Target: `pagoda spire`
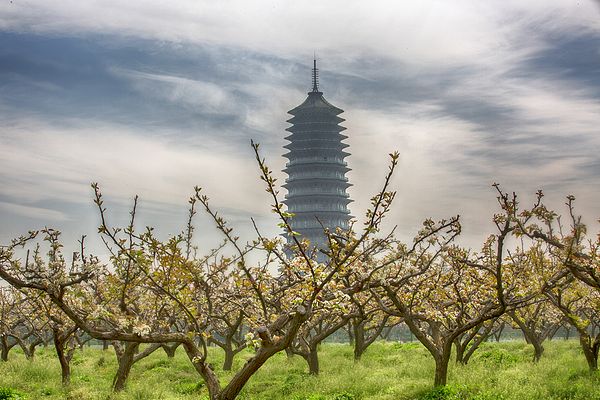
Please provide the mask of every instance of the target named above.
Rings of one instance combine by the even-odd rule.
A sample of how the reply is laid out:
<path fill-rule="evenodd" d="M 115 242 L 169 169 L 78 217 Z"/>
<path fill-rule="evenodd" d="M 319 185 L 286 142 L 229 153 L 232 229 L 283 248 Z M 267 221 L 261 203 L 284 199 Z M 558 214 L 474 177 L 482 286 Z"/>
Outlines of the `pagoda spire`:
<path fill-rule="evenodd" d="M 317 66 L 316 55 L 313 60 L 312 80 L 313 84 L 312 92 L 319 92 L 318 85 L 318 71 Z"/>

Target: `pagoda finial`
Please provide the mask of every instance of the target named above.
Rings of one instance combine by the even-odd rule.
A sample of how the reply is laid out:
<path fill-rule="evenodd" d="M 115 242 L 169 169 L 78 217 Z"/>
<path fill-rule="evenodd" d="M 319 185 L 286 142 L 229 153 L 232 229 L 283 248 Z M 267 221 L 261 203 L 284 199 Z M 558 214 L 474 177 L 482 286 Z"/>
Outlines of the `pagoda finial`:
<path fill-rule="evenodd" d="M 313 60 L 313 64 L 312 77 L 313 85 L 312 92 L 319 92 L 318 85 L 318 71 L 317 67 L 316 54 Z"/>

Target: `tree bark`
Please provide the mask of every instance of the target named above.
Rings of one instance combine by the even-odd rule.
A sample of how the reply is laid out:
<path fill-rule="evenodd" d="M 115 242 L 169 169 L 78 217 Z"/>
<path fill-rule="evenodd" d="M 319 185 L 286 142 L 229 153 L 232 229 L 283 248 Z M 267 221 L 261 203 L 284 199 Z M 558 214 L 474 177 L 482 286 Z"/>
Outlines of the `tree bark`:
<path fill-rule="evenodd" d="M 585 334 L 580 334 L 580 343 L 590 370 L 591 372 L 598 371 L 598 358 L 600 346 L 600 340 L 597 339 L 593 344 L 592 339 L 589 335 Z"/>
<path fill-rule="evenodd" d="M 544 351 L 544 347 L 542 345 L 540 341 L 535 340 L 531 340 L 531 344 L 533 345 L 534 349 L 534 355 L 533 359 L 534 363 L 540 362 L 539 361 Z"/>
<path fill-rule="evenodd" d="M 499 327 L 497 331 L 493 334 L 496 342 L 499 343 L 504 329 L 505 328 L 505 324 L 506 323 L 502 322 Z"/>
<path fill-rule="evenodd" d="M 364 346 L 356 346 L 355 344 L 354 349 L 354 361 L 358 362 L 359 361 L 360 361 L 362 356 L 364 353 L 366 349 Z"/>
<path fill-rule="evenodd" d="M 285 349 L 285 352 L 288 359 L 293 357 L 294 355 L 294 354 L 290 348 L 289 347 Z"/>
<path fill-rule="evenodd" d="M 354 360 L 359 361 L 365 349 L 365 336 L 364 327 L 363 323 L 352 323 L 353 332 L 354 340 Z"/>
<path fill-rule="evenodd" d="M 491 334 L 493 327 L 492 323 L 486 327 L 485 325 L 482 331 L 478 329 L 477 333 L 473 336 L 469 336 L 469 340 L 465 343 L 462 343 L 462 353 L 460 356 L 462 365 L 467 365 L 471 357 L 481 344 L 488 339 Z M 458 353 L 457 358 L 458 360 Z"/>
<path fill-rule="evenodd" d="M 225 371 L 229 371 L 232 369 L 235 352 L 230 348 L 224 348 L 225 356 L 224 362 L 223 365 L 223 370 Z"/>
<path fill-rule="evenodd" d="M 127 342 L 121 352 L 115 349 L 117 355 L 118 365 L 118 369 L 113 380 L 113 390 L 116 392 L 123 390 L 124 388 L 132 367 L 134 363 L 134 358 L 137 351 L 139 347 L 139 343 Z"/>
<path fill-rule="evenodd" d="M 285 334 L 274 343 L 268 329 L 262 327 L 256 330 L 259 336 L 265 346 L 258 349 L 254 357 L 250 358 L 238 372 L 233 377 L 223 390 L 219 391 L 220 385 L 217 377 L 212 370 L 208 369 L 203 363 L 194 363 L 195 368 L 204 377 L 212 400 L 234 400 L 247 382 L 258 369 L 271 357 L 278 352 L 290 346 L 302 323 L 304 323 L 308 317 L 308 313 L 304 307 L 299 306 L 295 315 L 284 315 L 279 317 L 271 326 L 274 332 L 281 331 L 282 327 L 286 327 Z M 194 358 L 194 351 L 184 344 L 184 348 L 193 362 Z"/>
<path fill-rule="evenodd" d="M 539 361 L 544 351 L 542 344 L 546 336 L 544 332 L 540 333 L 537 333 L 534 326 L 533 328 L 527 325 L 526 321 L 518 317 L 516 312 L 509 313 L 509 314 L 513 320 L 517 323 L 525 339 L 527 344 L 531 344 L 534 348 L 533 362 L 536 363 Z"/>
<path fill-rule="evenodd" d="M 35 354 L 37 347 L 38 346 L 43 343 L 43 339 L 39 338 L 34 341 L 28 346 L 28 359 L 31 361 L 33 361 L 35 357 Z"/>
<path fill-rule="evenodd" d="M 465 361 L 464 354 L 464 350 L 465 350 L 461 342 L 460 338 L 455 341 L 456 353 L 456 362 L 457 364 L 466 365 L 467 361 Z"/>
<path fill-rule="evenodd" d="M 57 330 L 53 330 L 53 337 L 55 348 L 60 364 L 61 368 L 61 372 L 62 382 L 63 386 L 68 386 L 70 383 L 71 372 L 70 368 L 70 364 L 68 356 L 65 352 L 65 343 L 67 339 L 62 337 L 61 333 Z"/>
<path fill-rule="evenodd" d="M 450 358 L 450 349 L 444 348 L 441 354 L 435 357 L 435 371 L 434 386 L 445 386 L 447 382 L 448 366 Z"/>
<path fill-rule="evenodd" d="M 306 358 L 309 368 L 309 374 L 317 376 L 320 373 L 319 366 L 318 352 L 316 347 L 312 348 L 311 348 Z"/>
<path fill-rule="evenodd" d="M 8 356 L 10 348 L 8 344 L 8 340 L 6 336 L 2 335 L 0 340 L 1 350 L 1 361 L 5 362 L 8 361 Z"/>
<path fill-rule="evenodd" d="M 355 341 L 354 332 L 353 333 L 354 328 L 354 324 L 353 322 L 349 322 L 347 331 L 350 345 L 353 346 Z"/>

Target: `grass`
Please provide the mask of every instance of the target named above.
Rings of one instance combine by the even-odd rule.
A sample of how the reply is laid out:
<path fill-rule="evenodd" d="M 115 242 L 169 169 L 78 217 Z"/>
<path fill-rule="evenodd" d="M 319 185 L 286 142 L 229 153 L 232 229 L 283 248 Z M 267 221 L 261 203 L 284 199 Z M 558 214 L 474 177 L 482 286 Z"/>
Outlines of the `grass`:
<path fill-rule="evenodd" d="M 367 352 L 359 363 L 354 363 L 350 345 L 332 344 L 323 345 L 320 352 L 321 376 L 308 376 L 305 361 L 297 356 L 287 360 L 285 353 L 278 354 L 268 361 L 241 392 L 240 399 L 342 400 L 372 399 L 377 400 L 525 400 L 529 399 L 586 400 L 600 400 L 600 373 L 588 373 L 586 363 L 576 341 L 553 341 L 545 344 L 546 351 L 538 364 L 531 363 L 532 349 L 523 342 L 484 343 L 466 367 L 451 364 L 448 387 L 432 389 L 434 364 L 426 350 L 417 343 L 375 343 Z M 111 393 L 110 387 L 117 365 L 113 352 L 90 348 L 77 352 L 72 362 L 72 385 L 65 389 L 60 385 L 60 369 L 52 348 L 39 350 L 34 362 L 29 362 L 19 351 L 12 351 L 8 362 L 0 363 L 0 399 L 44 399 L 111 400 L 206 399 L 206 389 L 180 348 L 174 359 L 168 359 L 161 350 L 134 365 L 126 391 L 118 394 Z M 248 350 L 235 359 L 234 369 L 240 367 L 251 354 Z M 220 365 L 222 357 L 217 349 L 211 349 L 215 365 Z M 231 374 L 218 371 L 222 381 L 230 380 Z"/>

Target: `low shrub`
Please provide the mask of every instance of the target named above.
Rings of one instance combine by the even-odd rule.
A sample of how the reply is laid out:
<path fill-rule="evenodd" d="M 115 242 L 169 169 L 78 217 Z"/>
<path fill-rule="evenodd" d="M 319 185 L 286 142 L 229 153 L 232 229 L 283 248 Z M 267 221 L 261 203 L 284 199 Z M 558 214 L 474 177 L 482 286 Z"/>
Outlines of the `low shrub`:
<path fill-rule="evenodd" d="M 0 387 L 0 400 L 21 400 L 23 399 L 23 395 L 13 389 L 10 388 Z"/>
<path fill-rule="evenodd" d="M 348 393 L 344 392 L 345 393 L 335 394 L 333 395 L 331 399 L 334 400 L 354 400 L 357 398 L 352 394 Z"/>
<path fill-rule="evenodd" d="M 501 348 L 496 348 L 491 350 L 481 351 L 474 354 L 474 359 L 488 365 L 499 366 L 513 365 L 519 361 L 519 358 L 505 349 Z"/>
<path fill-rule="evenodd" d="M 435 387 L 429 390 L 422 394 L 419 400 L 473 400 L 469 390 L 466 386 L 462 385 L 449 385 L 445 386 L 441 386 Z"/>
<path fill-rule="evenodd" d="M 397 342 L 399 343 L 394 343 L 392 344 L 392 348 L 396 350 L 410 350 L 420 348 L 423 346 L 418 342 L 411 342 L 403 343 Z"/>

